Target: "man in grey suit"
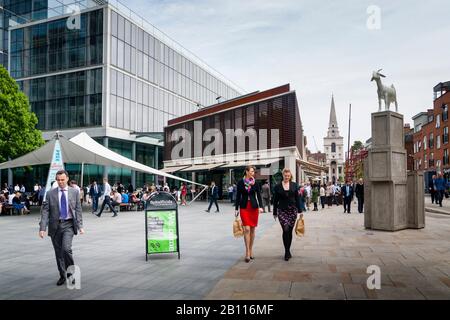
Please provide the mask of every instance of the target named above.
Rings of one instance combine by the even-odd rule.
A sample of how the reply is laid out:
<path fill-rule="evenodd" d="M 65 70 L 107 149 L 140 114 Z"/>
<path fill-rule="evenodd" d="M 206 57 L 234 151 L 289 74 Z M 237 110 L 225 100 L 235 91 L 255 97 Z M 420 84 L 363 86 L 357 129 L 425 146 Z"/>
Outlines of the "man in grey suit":
<path fill-rule="evenodd" d="M 79 192 L 78 190 L 67 185 L 69 179 L 68 174 L 65 170 L 61 170 L 56 173 L 56 180 L 58 187 L 48 191 L 42 209 L 41 214 L 40 229 L 39 236 L 43 239 L 48 225 L 48 234 L 51 238 L 55 253 L 58 269 L 60 274 L 60 278 L 57 283 L 58 287 L 66 282 L 66 269 L 74 264 L 72 253 L 72 240 L 74 235 L 80 231 L 80 234 L 84 234 L 82 218 L 82 210 Z M 70 278 L 71 274 L 67 274 L 67 278 Z M 72 280 L 72 284 L 75 284 L 75 280 Z"/>

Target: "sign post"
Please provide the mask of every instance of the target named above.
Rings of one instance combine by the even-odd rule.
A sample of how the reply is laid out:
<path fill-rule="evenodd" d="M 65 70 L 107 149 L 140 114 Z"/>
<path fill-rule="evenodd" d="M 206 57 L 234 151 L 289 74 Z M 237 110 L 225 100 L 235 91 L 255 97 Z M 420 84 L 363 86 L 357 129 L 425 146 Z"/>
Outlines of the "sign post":
<path fill-rule="evenodd" d="M 178 259 L 180 259 L 179 232 L 178 223 L 178 205 L 176 200 L 169 192 L 158 192 L 151 196 L 147 201 L 147 207 L 145 211 L 145 229 L 146 235 L 145 239 L 146 243 L 146 261 L 148 261 L 148 255 L 154 254 L 171 253 L 178 253 Z"/>

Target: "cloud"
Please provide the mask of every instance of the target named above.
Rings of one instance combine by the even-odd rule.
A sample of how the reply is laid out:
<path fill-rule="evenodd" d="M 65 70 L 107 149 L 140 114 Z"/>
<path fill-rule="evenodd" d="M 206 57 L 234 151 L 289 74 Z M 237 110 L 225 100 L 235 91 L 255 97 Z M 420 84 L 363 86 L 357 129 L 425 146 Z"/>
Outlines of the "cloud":
<path fill-rule="evenodd" d="M 253 0 L 219 0 L 166 1 L 130 0 L 127 5 L 139 12 L 147 19 L 249 92 L 268 89 L 289 82 L 292 89 L 296 90 L 305 133 L 309 138 L 309 148 L 315 151 L 312 136 L 317 141 L 319 149 L 322 149 L 322 140 L 327 131 L 331 94 L 334 93 L 341 135 L 347 137 L 348 115 L 348 105 L 352 103 L 352 125 L 351 140 L 365 140 L 370 137 L 370 113 L 378 109 L 376 86 L 370 79 L 372 70 L 382 68 L 388 77 L 384 81 L 388 84 L 394 83 L 398 93 L 399 111 L 405 115 L 405 122 L 412 123 L 411 116 L 432 106 L 432 87 L 439 82 L 449 80 L 450 61 L 445 58 L 450 50 L 448 17 L 450 2 L 434 0 L 423 2 L 376 0 L 351 0 L 329 1 L 283 0 L 275 1 Z M 367 30 L 366 22 L 368 18 L 367 9 L 372 4 L 381 8 L 381 30 Z"/>

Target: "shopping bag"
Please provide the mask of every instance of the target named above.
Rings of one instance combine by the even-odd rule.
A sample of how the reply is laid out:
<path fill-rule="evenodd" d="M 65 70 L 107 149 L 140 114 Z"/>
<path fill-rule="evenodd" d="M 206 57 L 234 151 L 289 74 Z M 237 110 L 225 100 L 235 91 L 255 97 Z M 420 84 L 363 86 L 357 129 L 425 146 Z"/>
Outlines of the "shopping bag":
<path fill-rule="evenodd" d="M 234 237 L 239 238 L 237 237 L 242 237 L 244 234 L 244 232 L 241 219 L 237 217 L 236 217 L 233 223 L 233 231 Z"/>
<path fill-rule="evenodd" d="M 298 238 L 299 237 L 303 237 L 305 232 L 304 218 L 300 218 L 298 219 L 297 219 L 295 227 L 295 232 Z"/>

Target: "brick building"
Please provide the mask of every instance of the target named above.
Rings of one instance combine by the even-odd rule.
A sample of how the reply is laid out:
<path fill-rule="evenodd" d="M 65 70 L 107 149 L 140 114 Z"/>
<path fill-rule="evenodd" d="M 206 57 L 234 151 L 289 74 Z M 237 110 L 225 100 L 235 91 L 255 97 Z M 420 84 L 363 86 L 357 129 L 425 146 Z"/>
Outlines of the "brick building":
<path fill-rule="evenodd" d="M 448 130 L 449 132 L 448 108 L 450 104 L 450 81 L 444 83 L 440 83 L 434 87 L 434 98 L 433 109 L 428 109 L 427 112 L 422 112 L 413 117 L 414 125 L 413 141 L 414 163 L 414 170 L 424 170 L 425 184 L 427 184 L 432 175 L 440 172 L 444 173 L 447 180 L 450 175 L 449 150 L 450 148 Z"/>

